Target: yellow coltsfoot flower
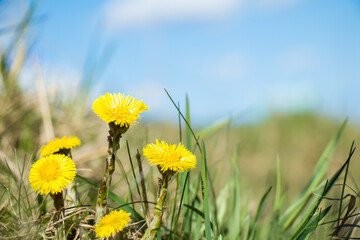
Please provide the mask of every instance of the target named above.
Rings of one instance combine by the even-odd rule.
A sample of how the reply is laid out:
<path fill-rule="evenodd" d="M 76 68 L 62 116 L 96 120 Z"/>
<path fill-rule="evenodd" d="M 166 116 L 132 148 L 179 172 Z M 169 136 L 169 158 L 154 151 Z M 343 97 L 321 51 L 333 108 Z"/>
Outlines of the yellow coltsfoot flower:
<path fill-rule="evenodd" d="M 144 155 L 148 160 L 151 165 L 157 165 L 162 172 L 169 170 L 173 172 L 186 171 L 196 168 L 196 156 L 184 147 L 181 143 L 178 145 L 165 143 L 164 141 L 159 142 L 159 140 L 156 140 L 156 144 L 148 144 L 143 150 Z"/>
<path fill-rule="evenodd" d="M 94 101 L 92 107 L 93 111 L 103 120 L 109 123 L 113 122 L 113 123 L 122 127 L 129 127 L 133 125 L 133 124 L 137 122 L 136 120 L 140 118 L 140 113 L 148 109 L 148 107 L 144 104 L 142 100 L 137 100 L 136 98 L 129 96 L 125 96 L 125 94 L 117 93 L 119 94 L 115 94 L 106 93 L 105 95 L 101 96 Z"/>
<path fill-rule="evenodd" d="M 109 237 L 117 232 L 121 231 L 130 221 L 130 214 L 123 210 L 115 211 L 117 210 L 113 211 L 109 214 L 100 219 L 99 223 L 95 226 L 95 230 L 97 237 L 103 238 L 105 237 Z"/>
<path fill-rule="evenodd" d="M 33 164 L 29 175 L 29 179 L 31 186 L 35 192 L 39 192 L 41 194 L 55 194 L 61 192 L 63 188 L 67 187 L 70 182 L 74 180 L 76 173 L 76 169 L 74 161 L 70 158 L 62 154 L 52 154 L 42 158 L 37 161 Z"/>
<path fill-rule="evenodd" d="M 41 149 L 41 157 L 43 157 L 47 156 L 51 154 L 57 153 L 59 151 L 63 149 L 71 149 L 81 144 L 80 140 L 76 137 L 67 137 L 65 136 L 61 138 L 55 138 L 55 140 L 50 140 L 50 142 L 46 145 L 44 145 Z"/>

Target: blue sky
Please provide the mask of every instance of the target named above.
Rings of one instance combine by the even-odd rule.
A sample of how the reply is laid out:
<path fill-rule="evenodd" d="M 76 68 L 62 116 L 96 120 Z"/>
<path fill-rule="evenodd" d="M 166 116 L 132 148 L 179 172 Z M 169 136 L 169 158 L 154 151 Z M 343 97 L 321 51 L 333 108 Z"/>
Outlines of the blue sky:
<path fill-rule="evenodd" d="M 45 73 L 51 72 L 48 78 L 44 73 L 48 86 L 57 81 L 80 81 L 83 72 L 95 69 L 94 97 L 107 92 L 124 92 L 143 100 L 151 107 L 144 117 L 153 119 L 176 120 L 176 113 L 163 89 L 167 89 L 176 101 L 184 105 L 184 95 L 189 94 L 193 121 L 198 124 L 209 123 L 230 115 L 239 117 L 245 122 L 260 119 L 272 112 L 292 112 L 307 109 L 341 119 L 347 116 L 354 122 L 360 122 L 360 2 L 356 0 L 253 0 L 147 0 L 101 1 L 90 0 L 86 1 L 39 1 L 37 15 L 46 17 L 31 29 L 31 39 L 37 39 L 31 53 L 38 58 Z M 14 0 L 1 2 L 6 4 L 4 22 L 10 22 L 19 17 L 19 9 L 26 9 L 27 1 Z"/>

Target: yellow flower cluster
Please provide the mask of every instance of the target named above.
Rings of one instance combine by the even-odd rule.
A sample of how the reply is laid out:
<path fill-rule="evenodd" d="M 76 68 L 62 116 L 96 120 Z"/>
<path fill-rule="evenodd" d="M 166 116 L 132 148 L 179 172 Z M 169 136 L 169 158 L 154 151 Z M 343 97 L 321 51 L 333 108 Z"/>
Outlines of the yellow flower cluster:
<path fill-rule="evenodd" d="M 62 154 L 53 154 L 42 158 L 37 161 L 33 164 L 29 175 L 29 179 L 31 186 L 35 192 L 37 191 L 41 194 L 55 194 L 62 191 L 62 189 L 68 186 L 71 181 L 75 178 L 76 173 L 76 169 L 74 161 L 70 158 Z"/>
<path fill-rule="evenodd" d="M 55 138 L 55 140 L 50 140 L 50 142 L 46 145 L 44 145 L 41 149 L 41 157 L 44 157 L 54 153 L 56 153 L 62 149 L 71 149 L 81 144 L 80 140 L 76 137 L 67 137 L 65 136 L 60 139 L 59 138 Z"/>
<path fill-rule="evenodd" d="M 122 230 L 130 221 L 130 214 L 124 211 L 125 210 L 120 210 L 118 211 L 113 211 L 109 214 L 103 217 L 95 227 L 95 231 L 97 236 L 100 238 L 109 237 L 117 232 Z"/>
<path fill-rule="evenodd" d="M 80 140 L 76 137 L 64 137 L 60 139 L 56 138 L 41 148 L 41 159 L 35 162 L 30 170 L 29 181 L 34 191 L 40 194 L 55 194 L 60 192 L 74 180 L 76 173 L 76 169 L 74 161 L 70 158 L 62 154 L 61 150 L 71 149 L 81 144 Z M 107 93 L 94 101 L 92 107 L 93 111 L 103 120 L 121 127 L 128 128 L 132 126 L 140 118 L 140 114 L 149 108 L 142 101 L 130 96 L 126 96 L 120 93 L 116 94 Z M 143 150 L 144 155 L 148 160 L 150 164 L 158 166 L 161 172 L 175 173 L 181 171 L 188 171 L 196 167 L 196 156 L 193 154 L 181 144 L 170 144 L 157 140 L 155 144 L 148 144 Z M 114 211 L 100 219 L 95 228 L 96 235 L 100 238 L 109 237 L 120 231 L 130 223 L 130 214 L 122 210 Z"/>
<path fill-rule="evenodd" d="M 136 98 L 119 93 L 115 94 L 106 93 L 105 95 L 101 96 L 94 101 L 92 107 L 93 111 L 103 120 L 108 123 L 112 122 L 121 127 L 129 127 L 138 121 L 135 121 L 140 118 L 140 113 L 148 109 L 148 107 L 144 104 L 142 100 L 136 100 Z"/>
<path fill-rule="evenodd" d="M 162 172 L 166 172 L 168 170 L 175 172 L 183 171 L 187 171 L 196 168 L 196 156 L 194 155 L 181 144 L 177 145 L 173 144 L 168 144 L 163 141 L 159 143 L 159 140 L 156 140 L 156 144 L 148 144 L 143 150 L 144 155 L 148 160 L 151 165 L 158 165 Z"/>

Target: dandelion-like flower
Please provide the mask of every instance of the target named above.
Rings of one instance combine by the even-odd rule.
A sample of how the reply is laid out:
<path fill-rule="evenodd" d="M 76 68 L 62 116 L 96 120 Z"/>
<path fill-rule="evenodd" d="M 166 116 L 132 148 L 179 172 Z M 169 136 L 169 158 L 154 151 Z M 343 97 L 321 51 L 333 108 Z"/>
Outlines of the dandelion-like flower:
<path fill-rule="evenodd" d="M 142 100 L 138 100 L 131 96 L 126 96 L 120 93 L 115 94 L 106 93 L 105 95 L 101 96 L 94 101 L 92 107 L 93 110 L 100 118 L 108 123 L 112 122 L 121 127 L 129 127 L 138 121 L 135 121 L 140 118 L 140 113 L 148 109 L 148 107 L 144 104 Z"/>
<path fill-rule="evenodd" d="M 117 210 L 113 211 L 109 214 L 103 217 L 95 227 L 95 231 L 97 236 L 101 238 L 108 237 L 109 237 L 117 232 L 122 230 L 130 221 L 130 214 L 123 210 L 115 211 Z"/>
<path fill-rule="evenodd" d="M 46 156 L 57 152 L 61 150 L 62 149 L 71 149 L 81 144 L 80 140 L 76 137 L 67 137 L 65 136 L 60 139 L 59 138 L 55 138 L 55 140 L 50 140 L 50 142 L 46 145 L 44 145 L 41 149 L 41 157 L 45 157 Z"/>
<path fill-rule="evenodd" d="M 62 189 L 68 186 L 71 181 L 75 178 L 76 173 L 76 169 L 74 161 L 70 158 L 62 154 L 53 154 L 42 158 L 37 161 L 33 164 L 29 175 L 29 179 L 31 186 L 35 192 L 37 191 L 41 194 L 55 194 L 62 191 Z"/>
<path fill-rule="evenodd" d="M 168 144 L 163 141 L 159 142 L 157 139 L 155 144 L 148 144 L 143 150 L 144 155 L 148 160 L 151 165 L 157 165 L 163 173 L 169 170 L 176 172 L 183 171 L 187 171 L 196 168 L 196 156 L 188 150 L 181 144 L 178 145 L 174 144 Z"/>

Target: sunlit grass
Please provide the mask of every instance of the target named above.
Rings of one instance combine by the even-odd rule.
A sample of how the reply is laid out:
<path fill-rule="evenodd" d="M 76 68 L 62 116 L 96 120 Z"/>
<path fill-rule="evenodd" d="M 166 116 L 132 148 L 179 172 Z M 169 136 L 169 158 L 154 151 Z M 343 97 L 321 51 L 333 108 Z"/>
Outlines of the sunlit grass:
<path fill-rule="evenodd" d="M 131 221 L 124 229 L 114 228 L 118 232 L 115 239 L 316 239 L 360 237 L 354 230 L 358 223 L 358 183 L 360 179 L 356 170 L 360 166 L 354 157 L 356 143 L 351 145 L 353 139 L 357 138 L 360 132 L 356 126 L 335 121 L 309 113 L 301 113 L 289 115 L 275 115 L 257 124 L 243 126 L 234 124 L 230 119 L 211 126 L 193 128 L 191 121 L 191 103 L 187 95 L 183 104 L 182 99 L 172 99 L 170 90 L 165 92 L 174 106 L 168 113 L 178 116 L 178 124 L 172 123 L 163 124 L 147 122 L 145 117 L 135 125 L 123 132 L 118 151 L 108 152 L 108 139 L 109 126 L 96 117 L 89 107 L 87 92 L 79 93 L 78 98 L 70 99 L 49 96 L 42 86 L 42 80 L 35 85 L 37 97 L 19 85 L 19 78 L 27 53 L 20 33 L 9 50 L 1 52 L 0 117 L 0 239 L 95 239 L 97 193 L 105 171 L 104 160 L 108 154 L 115 157 L 115 168 L 103 210 L 124 210 L 130 214 Z M 83 144 L 70 154 L 76 164 L 77 172 L 74 185 L 77 190 L 76 206 L 65 205 L 57 214 L 51 196 L 35 194 L 28 181 L 31 165 L 40 158 L 40 147 L 56 136 L 78 136 Z M 195 169 L 167 175 L 148 163 L 143 154 L 144 147 L 156 139 L 175 144 L 180 143 L 196 156 L 197 164 Z M 150 229 L 156 205 L 161 206 L 160 227 L 154 234 L 146 234 L 146 230 Z M 164 187 L 164 179 L 168 180 L 166 187 L 166 198 L 159 204 L 159 186 Z M 26 31 L 27 24 L 23 24 L 19 31 Z"/>

